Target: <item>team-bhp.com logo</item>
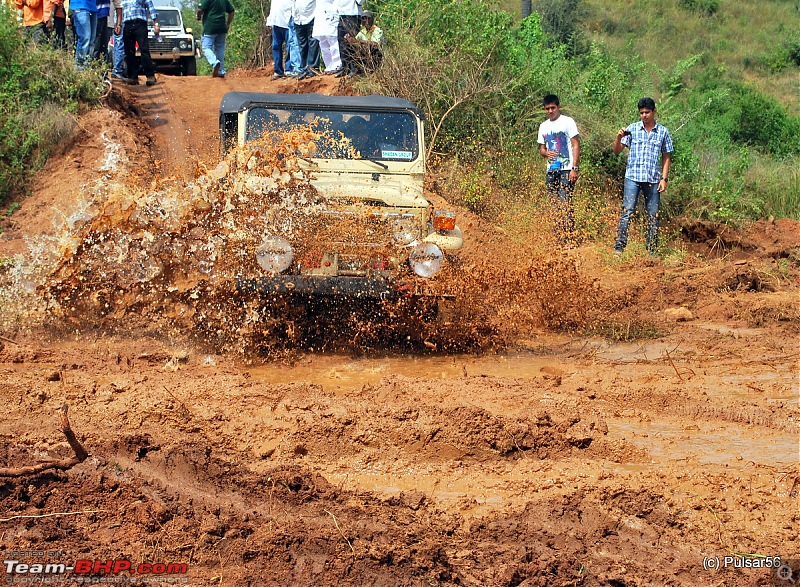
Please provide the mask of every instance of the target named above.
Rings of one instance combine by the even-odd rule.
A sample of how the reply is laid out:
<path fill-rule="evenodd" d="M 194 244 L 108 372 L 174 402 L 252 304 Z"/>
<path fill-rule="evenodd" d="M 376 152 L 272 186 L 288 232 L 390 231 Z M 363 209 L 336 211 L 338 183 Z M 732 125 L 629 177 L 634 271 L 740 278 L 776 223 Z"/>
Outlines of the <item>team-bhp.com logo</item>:
<path fill-rule="evenodd" d="M 5 583 L 58 582 L 58 578 L 69 576 L 78 583 L 105 583 L 110 581 L 94 581 L 94 579 L 115 576 L 125 573 L 126 583 L 137 583 L 137 575 L 142 577 L 141 583 L 157 582 L 178 583 L 187 583 L 188 566 L 184 563 L 134 563 L 128 559 L 94 560 L 80 559 L 71 564 L 61 562 L 29 563 L 14 559 L 5 559 L 3 563 L 6 574 Z M 46 578 L 57 579 L 54 581 L 46 581 Z"/>

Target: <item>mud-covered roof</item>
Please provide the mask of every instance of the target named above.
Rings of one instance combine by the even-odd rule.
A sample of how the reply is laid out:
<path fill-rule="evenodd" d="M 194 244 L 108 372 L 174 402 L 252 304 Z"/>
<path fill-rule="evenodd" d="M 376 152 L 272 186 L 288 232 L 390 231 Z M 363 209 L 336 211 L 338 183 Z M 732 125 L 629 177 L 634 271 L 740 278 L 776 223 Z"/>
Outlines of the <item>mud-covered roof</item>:
<path fill-rule="evenodd" d="M 277 107 L 283 106 L 340 109 L 404 109 L 412 111 L 420 117 L 424 118 L 422 111 L 411 102 L 400 98 L 376 95 L 360 96 L 331 96 L 313 93 L 301 94 L 277 94 L 254 92 L 230 92 L 225 94 L 220 105 L 220 113 L 239 112 L 256 104 Z"/>

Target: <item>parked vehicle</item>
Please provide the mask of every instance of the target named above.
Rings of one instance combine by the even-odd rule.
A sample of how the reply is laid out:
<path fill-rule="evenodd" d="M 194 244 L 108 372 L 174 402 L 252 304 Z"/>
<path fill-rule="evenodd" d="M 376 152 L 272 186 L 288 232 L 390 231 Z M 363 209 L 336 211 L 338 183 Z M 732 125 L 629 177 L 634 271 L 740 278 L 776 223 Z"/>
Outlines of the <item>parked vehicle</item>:
<path fill-rule="evenodd" d="M 172 6 L 155 6 L 160 26 L 160 34 L 156 37 L 152 21 L 148 21 L 148 38 L 151 58 L 156 66 L 176 65 L 180 67 L 183 76 L 194 76 L 197 72 L 197 61 L 195 40 L 192 34 L 192 29 L 185 28 L 180 9 Z"/>

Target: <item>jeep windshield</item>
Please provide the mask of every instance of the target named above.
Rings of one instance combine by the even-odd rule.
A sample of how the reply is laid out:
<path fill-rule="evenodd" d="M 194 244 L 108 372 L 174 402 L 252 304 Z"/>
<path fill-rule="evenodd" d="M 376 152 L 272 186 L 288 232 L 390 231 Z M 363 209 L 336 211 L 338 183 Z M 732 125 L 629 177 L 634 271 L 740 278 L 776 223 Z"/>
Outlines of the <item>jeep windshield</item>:
<path fill-rule="evenodd" d="M 161 27 L 181 27 L 180 12 L 175 9 L 172 10 L 161 7 L 157 9 L 158 20 Z M 148 19 L 149 26 L 153 27 L 153 21 Z"/>
<path fill-rule="evenodd" d="M 362 110 L 335 110 L 307 107 L 270 107 L 258 105 L 251 107 L 248 113 L 245 140 L 252 141 L 276 131 L 284 131 L 299 127 L 311 127 L 319 133 L 320 137 L 316 144 L 317 150 L 313 157 L 323 159 L 365 159 L 375 161 L 415 161 L 419 156 L 419 142 L 417 120 L 412 113 Z"/>

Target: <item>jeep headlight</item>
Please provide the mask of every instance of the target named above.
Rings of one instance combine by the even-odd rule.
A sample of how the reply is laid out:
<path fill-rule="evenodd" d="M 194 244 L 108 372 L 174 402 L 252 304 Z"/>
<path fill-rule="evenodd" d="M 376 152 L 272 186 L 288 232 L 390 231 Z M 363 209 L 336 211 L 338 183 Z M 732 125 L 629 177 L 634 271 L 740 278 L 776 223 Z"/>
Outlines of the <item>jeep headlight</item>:
<path fill-rule="evenodd" d="M 394 242 L 399 245 L 403 246 L 408 245 L 415 241 L 419 236 L 419 223 L 417 217 L 413 214 L 395 214 L 390 217 L 390 225 Z"/>
<path fill-rule="evenodd" d="M 276 236 L 267 235 L 256 249 L 255 253 L 258 264 L 268 273 L 275 274 L 282 272 L 290 266 L 293 258 L 293 253 L 291 245 L 286 239 Z"/>
<path fill-rule="evenodd" d="M 179 41 L 179 48 L 183 51 L 187 50 L 188 48 L 188 44 L 186 40 L 183 40 Z"/>
<path fill-rule="evenodd" d="M 432 243 L 420 243 L 414 247 L 409 258 L 409 263 L 414 272 L 419 276 L 427 278 L 431 277 L 441 269 L 443 262 L 443 254 L 441 249 L 436 245 Z"/>

